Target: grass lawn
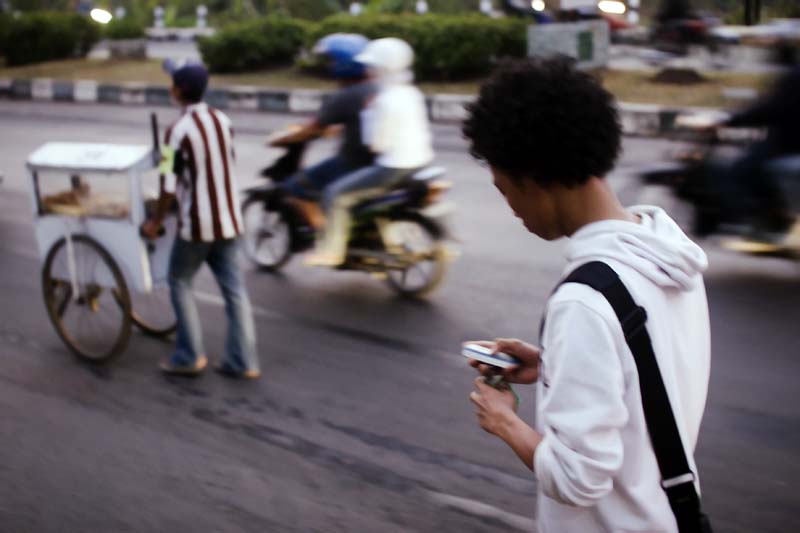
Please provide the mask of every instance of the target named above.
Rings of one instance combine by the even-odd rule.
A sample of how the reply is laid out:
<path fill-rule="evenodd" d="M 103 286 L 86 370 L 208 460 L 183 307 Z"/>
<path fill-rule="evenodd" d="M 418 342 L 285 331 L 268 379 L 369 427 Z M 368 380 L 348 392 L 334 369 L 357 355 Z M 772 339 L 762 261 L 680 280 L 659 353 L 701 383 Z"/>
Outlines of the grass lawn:
<path fill-rule="evenodd" d="M 733 104 L 722 96 L 722 89 L 728 87 L 762 89 L 769 83 L 770 77 L 766 75 L 727 73 L 705 73 L 706 82 L 694 85 L 670 85 L 653 83 L 649 80 L 655 72 L 638 72 L 606 71 L 603 75 L 603 83 L 620 101 L 681 106 L 695 106 L 724 107 Z M 139 61 L 84 60 L 50 62 L 20 67 L 0 67 L 0 78 L 27 79 L 31 78 L 76 79 L 89 79 L 104 82 L 117 82 L 136 81 L 164 85 L 168 84 L 168 77 L 161 69 L 160 62 L 155 60 Z M 243 74 L 213 75 L 211 81 L 213 86 L 240 85 L 279 88 L 333 89 L 336 85 L 332 82 L 311 76 L 291 67 Z M 420 84 L 423 91 L 430 94 L 440 93 L 475 94 L 480 79 L 461 82 Z"/>

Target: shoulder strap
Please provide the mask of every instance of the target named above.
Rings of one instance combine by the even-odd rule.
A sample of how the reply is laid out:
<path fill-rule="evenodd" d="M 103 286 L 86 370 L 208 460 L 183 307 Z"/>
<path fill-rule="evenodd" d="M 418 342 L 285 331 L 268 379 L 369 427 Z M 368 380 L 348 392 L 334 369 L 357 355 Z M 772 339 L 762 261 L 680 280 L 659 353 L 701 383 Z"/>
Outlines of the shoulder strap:
<path fill-rule="evenodd" d="M 634 357 L 638 372 L 640 389 L 646 423 L 662 478 L 661 484 L 667 495 L 681 533 L 700 531 L 700 501 L 694 486 L 695 475 L 691 470 L 684 450 L 671 405 L 659 369 L 649 334 L 645 326 L 647 315 L 645 309 L 637 305 L 615 271 L 604 262 L 590 262 L 579 267 L 565 278 L 561 283 L 579 283 L 590 286 L 602 294 L 612 307 L 621 325 L 627 343 Z"/>

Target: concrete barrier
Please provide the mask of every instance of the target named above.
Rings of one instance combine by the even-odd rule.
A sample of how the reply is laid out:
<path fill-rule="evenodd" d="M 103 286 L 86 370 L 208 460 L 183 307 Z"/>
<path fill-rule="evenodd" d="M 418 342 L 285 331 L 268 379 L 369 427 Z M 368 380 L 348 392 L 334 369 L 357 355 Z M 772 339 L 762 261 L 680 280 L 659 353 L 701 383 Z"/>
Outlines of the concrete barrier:
<path fill-rule="evenodd" d="M 148 85 L 144 83 L 124 83 L 120 84 L 102 83 L 91 80 L 52 80 L 45 77 L 31 80 L 0 79 L 0 97 L 24 100 L 43 101 L 71 101 L 85 103 L 99 102 L 127 105 L 173 106 L 169 87 L 161 85 Z M 319 90 L 301 89 L 269 89 L 247 86 L 212 88 L 206 93 L 206 101 L 215 108 L 235 110 L 308 114 L 317 112 L 331 93 Z M 620 103 L 619 114 L 625 135 L 648 136 L 660 136 L 674 131 L 675 119 L 679 113 L 707 110 L 694 108 L 680 108 L 657 105 Z M 440 94 L 426 97 L 431 120 L 439 122 L 460 122 L 467 116 L 466 105 L 474 101 L 475 95 Z"/>

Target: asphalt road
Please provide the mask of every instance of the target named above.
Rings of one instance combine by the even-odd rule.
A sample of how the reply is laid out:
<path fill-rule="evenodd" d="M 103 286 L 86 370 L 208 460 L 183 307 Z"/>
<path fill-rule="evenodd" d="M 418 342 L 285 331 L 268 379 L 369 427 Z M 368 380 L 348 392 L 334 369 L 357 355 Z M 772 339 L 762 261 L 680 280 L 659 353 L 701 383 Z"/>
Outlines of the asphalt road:
<path fill-rule="evenodd" d="M 26 155 L 47 140 L 149 142 L 147 109 L 0 101 L 0 253 L 0 533 L 54 532 L 247 531 L 535 531 L 535 481 L 509 449 L 477 428 L 467 397 L 473 376 L 458 353 L 461 340 L 513 335 L 535 340 L 540 310 L 561 268 L 562 242 L 546 244 L 527 234 L 505 208 L 484 169 L 470 161 L 456 126 L 435 126 L 438 162 L 448 167 L 459 209 L 454 223 L 463 249 L 443 287 L 424 302 L 398 300 L 381 282 L 367 276 L 310 269 L 295 259 L 281 276 L 272 276 L 248 270 L 247 281 L 256 310 L 259 351 L 265 375 L 259 382 L 237 383 L 210 374 L 196 380 L 165 379 L 156 371 L 156 361 L 171 350 L 168 344 L 136 334 L 126 354 L 107 369 L 86 368 L 70 357 L 53 330 L 43 308 L 25 165 Z M 709 401 L 697 453 L 705 504 L 718 532 L 800 532 L 800 390 L 797 376 L 800 371 L 800 268 L 795 262 L 734 256 L 704 242 L 712 263 L 706 279 L 712 314 L 714 355 Z M 265 134 L 298 117 L 234 113 L 242 186 L 277 153 L 262 147 Z M 662 141 L 626 139 L 624 156 L 610 180 L 627 202 L 642 198 L 632 177 L 637 168 L 657 161 L 671 145 Z M 207 348 L 212 356 L 222 354 L 225 322 L 216 287 L 207 272 L 196 283 Z M 532 420 L 534 390 L 521 389 L 523 417 Z M 324 142 L 311 155 L 316 159 L 332 148 Z M 175 112 L 159 109 L 162 125 Z"/>

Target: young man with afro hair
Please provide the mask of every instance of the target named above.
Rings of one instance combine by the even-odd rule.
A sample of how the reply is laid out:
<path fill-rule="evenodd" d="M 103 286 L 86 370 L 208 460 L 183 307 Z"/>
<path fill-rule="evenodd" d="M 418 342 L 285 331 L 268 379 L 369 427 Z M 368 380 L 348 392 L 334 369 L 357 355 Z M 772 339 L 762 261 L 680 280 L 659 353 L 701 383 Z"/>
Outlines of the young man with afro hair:
<path fill-rule="evenodd" d="M 500 67 L 482 87 L 477 101 L 469 106 L 463 129 L 474 156 L 488 164 L 497 188 L 527 230 L 548 241 L 568 237 L 564 274 L 546 305 L 538 347 L 513 338 L 482 342 L 485 347 L 517 357 L 519 364 L 502 372 L 505 381 L 492 388 L 487 377 L 495 371 L 472 360 L 481 373 L 470 396 L 482 428 L 504 440 L 535 474 L 538 487 L 537 525 L 539 533 L 640 532 L 675 532 L 699 517 L 699 484 L 693 456 L 706 399 L 710 367 L 709 313 L 702 275 L 707 266 L 706 256 L 660 208 L 643 206 L 624 209 L 606 181 L 621 148 L 621 129 L 613 97 L 590 75 L 580 71 L 566 58 L 514 61 Z M 577 270 L 599 265 L 605 274 L 610 266 L 614 285 L 640 306 L 632 321 L 620 322 L 618 308 L 604 291 L 569 276 Z M 644 411 L 643 398 L 659 397 L 651 374 L 643 374 L 639 366 L 642 344 L 650 347 L 663 382 L 664 412 Z M 537 383 L 535 429 L 516 415 L 516 398 L 506 383 Z M 670 479 L 656 451 L 671 443 L 667 463 L 685 455 L 686 473 Z M 672 491 L 695 496 L 696 509 L 673 509 Z M 668 443 L 655 430 L 672 420 L 675 438 Z"/>

